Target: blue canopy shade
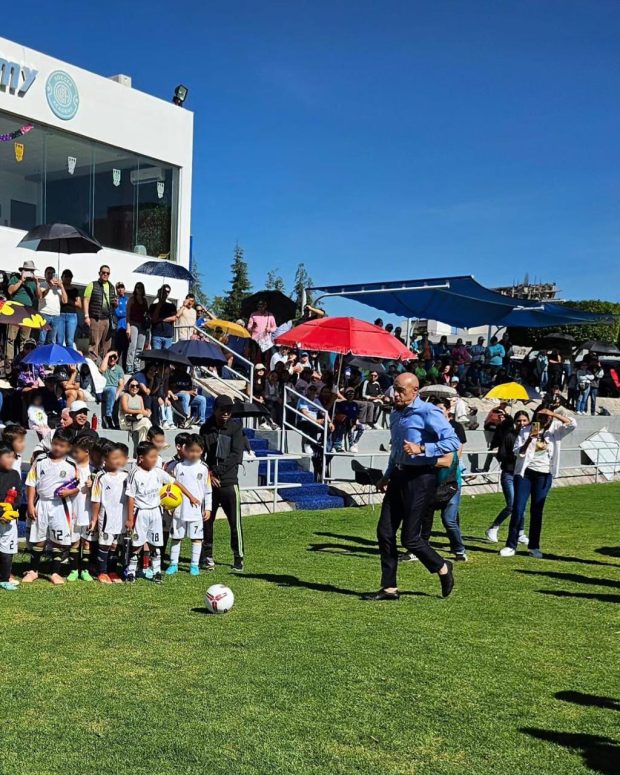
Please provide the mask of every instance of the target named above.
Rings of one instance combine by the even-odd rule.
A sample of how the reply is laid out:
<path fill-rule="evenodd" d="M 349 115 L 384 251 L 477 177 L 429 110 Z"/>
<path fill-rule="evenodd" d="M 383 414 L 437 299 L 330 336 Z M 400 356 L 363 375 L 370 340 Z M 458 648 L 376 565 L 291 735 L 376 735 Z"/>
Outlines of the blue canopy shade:
<path fill-rule="evenodd" d="M 543 327 L 606 322 L 610 317 L 578 310 L 555 302 L 546 302 L 510 297 L 486 288 L 478 283 L 473 276 L 457 276 L 413 280 L 328 286 L 319 286 L 308 290 L 325 292 L 320 298 L 339 296 L 361 302 L 384 312 L 400 317 L 436 320 L 460 328 L 470 328 L 484 325 L 522 327 Z"/>

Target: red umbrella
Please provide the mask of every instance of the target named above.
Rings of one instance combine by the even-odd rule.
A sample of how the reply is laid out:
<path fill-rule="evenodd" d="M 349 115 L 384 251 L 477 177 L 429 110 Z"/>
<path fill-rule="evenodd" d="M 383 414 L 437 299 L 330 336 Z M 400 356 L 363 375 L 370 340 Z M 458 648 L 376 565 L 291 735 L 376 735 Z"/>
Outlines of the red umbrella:
<path fill-rule="evenodd" d="M 325 317 L 301 324 L 276 338 L 276 344 L 316 351 L 323 351 L 360 356 L 398 360 L 414 359 L 415 355 L 395 337 L 381 328 L 362 320 L 346 317 Z"/>

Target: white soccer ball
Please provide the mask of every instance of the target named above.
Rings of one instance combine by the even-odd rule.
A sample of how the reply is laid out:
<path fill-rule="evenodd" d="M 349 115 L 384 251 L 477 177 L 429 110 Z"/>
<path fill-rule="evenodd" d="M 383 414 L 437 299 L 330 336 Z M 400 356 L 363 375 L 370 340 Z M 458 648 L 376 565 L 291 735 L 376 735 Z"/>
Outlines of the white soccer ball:
<path fill-rule="evenodd" d="M 214 614 L 226 613 L 233 607 L 235 598 L 231 589 L 222 584 L 214 584 L 208 588 L 205 598 L 205 604 L 208 610 Z"/>

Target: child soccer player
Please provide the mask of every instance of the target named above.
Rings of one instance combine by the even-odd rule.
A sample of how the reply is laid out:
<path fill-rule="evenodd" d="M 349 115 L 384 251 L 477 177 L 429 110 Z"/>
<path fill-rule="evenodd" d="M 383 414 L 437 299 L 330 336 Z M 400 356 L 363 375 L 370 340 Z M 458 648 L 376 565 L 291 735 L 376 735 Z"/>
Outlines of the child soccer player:
<path fill-rule="evenodd" d="M 171 470 L 182 458 L 182 450 L 192 434 L 185 432 L 181 432 L 175 436 L 175 444 L 176 452 L 174 457 L 162 466 L 168 473 L 172 473 Z M 173 513 L 167 510 L 163 510 L 163 542 L 162 555 L 165 559 L 172 523 Z"/>
<path fill-rule="evenodd" d="M 175 483 L 190 502 L 197 506 L 201 503 L 186 487 L 161 468 L 157 468 L 158 451 L 154 444 L 147 441 L 139 443 L 136 451 L 137 465 L 130 473 L 127 484 L 127 500 L 128 514 L 126 526 L 128 531 L 133 531 L 132 540 L 132 554 L 127 574 L 127 582 L 135 581 L 139 552 L 146 543 L 150 547 L 152 560 L 153 581 L 161 582 L 161 556 L 160 549 L 163 537 L 162 510 L 160 503 L 160 490 L 163 485 Z"/>
<path fill-rule="evenodd" d="M 2 435 L 2 446 L 6 446 L 14 452 L 13 469 L 21 475 L 22 468 L 22 459 L 26 441 L 26 429 L 18 425 L 10 425 L 4 428 Z"/>
<path fill-rule="evenodd" d="M 97 568 L 99 582 L 108 584 L 122 582 L 117 570 L 117 558 L 116 553 L 119 537 L 123 529 L 126 516 L 126 483 L 129 475 L 122 469 L 127 465 L 128 451 L 125 444 L 115 444 L 107 449 L 104 461 L 104 470 L 98 473 L 94 482 L 91 496 L 92 508 L 90 530 L 98 533 Z"/>
<path fill-rule="evenodd" d="M 182 459 L 169 468 L 169 473 L 199 499 L 201 505 L 195 506 L 186 498 L 174 513 L 172 523 L 172 546 L 170 554 L 170 563 L 165 574 L 170 575 L 177 573 L 182 538 L 188 537 L 191 541 L 191 554 L 190 575 L 198 577 L 203 534 L 203 520 L 208 519 L 211 511 L 212 491 L 208 467 L 202 460 L 204 449 L 204 440 L 198 434 L 191 434 L 181 450 Z"/>
<path fill-rule="evenodd" d="M 51 541 L 52 553 L 52 574 L 50 579 L 54 585 L 64 584 L 65 580 L 60 574 L 63 549 L 71 544 L 71 500 L 78 492 L 77 487 L 71 486 L 69 482 L 77 480 L 78 472 L 74 463 L 67 458 L 71 449 L 72 435 L 69 429 L 61 428 L 54 433 L 50 452 L 39 455 L 32 465 L 26 480 L 27 502 L 28 517 L 32 520 L 29 538 L 32 552 L 30 568 L 23 578 L 23 583 L 32 583 L 37 579 L 40 562 L 47 540 Z"/>
<path fill-rule="evenodd" d="M 90 463 L 90 453 L 95 440 L 89 436 L 83 436 L 77 438 L 74 442 L 72 450 L 72 457 L 77 466 L 79 483 L 78 492 L 74 500 L 71 541 L 71 546 L 69 552 L 69 565 L 70 571 L 67 577 L 67 582 L 73 582 L 81 579 L 85 581 L 94 581 L 88 569 L 90 548 L 90 511 L 91 507 L 90 498 L 93 481 L 92 470 Z"/>
<path fill-rule="evenodd" d="M 166 440 L 164 431 L 159 426 L 153 425 L 148 429 L 146 440 L 152 443 L 157 447 L 158 455 L 157 467 L 161 468 L 165 467 L 161 456 L 164 449 L 168 446 Z"/>
<path fill-rule="evenodd" d="M 11 572 L 13 556 L 18 552 L 18 531 L 16 518 L 4 518 L 2 509 L 0 512 L 0 588 L 9 591 L 16 591 L 18 584 L 12 581 Z M 0 503 L 8 503 L 12 506 L 11 511 L 15 511 L 17 505 L 21 499 L 22 487 L 21 475 L 16 472 L 13 467 L 15 459 L 13 450 L 3 445 L 0 449 Z"/>

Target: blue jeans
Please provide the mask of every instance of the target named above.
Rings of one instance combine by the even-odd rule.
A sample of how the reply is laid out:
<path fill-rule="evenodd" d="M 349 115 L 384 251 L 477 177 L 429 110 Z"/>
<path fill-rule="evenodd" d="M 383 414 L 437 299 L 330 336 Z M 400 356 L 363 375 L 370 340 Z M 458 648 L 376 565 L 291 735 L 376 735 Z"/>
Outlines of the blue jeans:
<path fill-rule="evenodd" d="M 585 412 L 587 407 L 588 399 L 590 392 L 590 387 L 584 391 L 579 391 L 577 400 L 576 405 L 576 412 Z"/>
<path fill-rule="evenodd" d="M 591 387 L 589 393 L 590 405 L 590 409 L 591 415 L 596 415 L 596 401 L 598 394 L 598 388 Z"/>
<path fill-rule="evenodd" d="M 188 392 L 181 392 L 177 394 L 182 405 L 183 411 L 186 416 L 190 416 L 190 410 L 191 408 L 192 415 L 198 418 L 201 425 L 206 421 L 206 410 L 207 404 L 206 397 L 202 395 L 197 395 L 193 397 Z"/>
<path fill-rule="evenodd" d="M 461 554 L 465 553 L 465 548 L 459 523 L 459 511 L 461 496 L 461 488 L 459 488 L 448 504 L 441 509 L 441 519 L 450 543 L 450 547 L 451 551 L 457 554 Z"/>
<path fill-rule="evenodd" d="M 334 425 L 334 430 L 331 436 L 330 443 L 330 450 L 342 451 L 344 442 L 345 434 L 347 437 L 349 447 L 358 443 L 362 436 L 365 429 L 363 425 L 359 423 L 351 427 L 347 421 L 336 421 Z"/>
<path fill-rule="evenodd" d="M 153 349 L 166 349 L 170 348 L 173 342 L 173 337 L 152 336 L 151 345 Z"/>
<path fill-rule="evenodd" d="M 77 313 L 61 313 L 59 320 L 56 337 L 56 342 L 69 348 L 74 348 L 75 338 L 75 334 L 78 323 L 78 318 Z"/>
<path fill-rule="evenodd" d="M 104 417 L 111 417 L 113 412 L 114 405 L 116 398 L 117 387 L 105 386 L 102 392 L 102 413 Z"/>
<path fill-rule="evenodd" d="M 540 549 L 540 539 L 545 501 L 552 484 L 552 475 L 526 469 L 524 476 L 514 476 L 514 485 L 515 489 L 514 502 L 508 537 L 506 545 L 511 548 L 516 550 L 518 544 L 519 526 L 523 523 L 526 505 L 531 495 L 530 510 L 529 549 Z"/>
<path fill-rule="evenodd" d="M 57 339 L 57 332 L 59 327 L 61 316 L 52 316 L 46 315 L 45 319 L 49 326 L 49 330 L 42 329 L 39 331 L 38 344 L 43 345 L 47 343 L 52 344 L 56 343 Z"/>
<path fill-rule="evenodd" d="M 513 472 L 502 471 L 501 473 L 500 482 L 506 505 L 497 515 L 493 523 L 493 527 L 498 527 L 511 515 L 514 501 L 514 476 Z M 523 529 L 524 525 L 520 525 L 520 533 Z"/>

